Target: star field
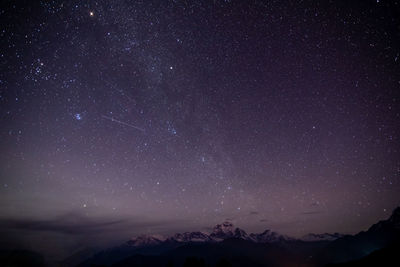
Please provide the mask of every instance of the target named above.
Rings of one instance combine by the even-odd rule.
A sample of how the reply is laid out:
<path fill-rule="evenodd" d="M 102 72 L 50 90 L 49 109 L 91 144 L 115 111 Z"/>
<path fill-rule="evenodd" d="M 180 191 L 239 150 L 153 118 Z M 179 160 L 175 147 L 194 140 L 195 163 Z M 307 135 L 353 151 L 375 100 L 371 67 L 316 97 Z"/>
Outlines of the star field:
<path fill-rule="evenodd" d="M 129 229 L 129 233 L 150 232 L 168 233 L 180 229 L 201 229 L 229 219 L 248 231 L 271 229 L 296 236 L 312 232 L 356 232 L 387 216 L 400 201 L 399 122 L 400 56 L 399 1 L 324 1 L 112 1 L 4 1 L 1 8 L 0 95 L 1 123 L 0 137 L 1 159 L 0 194 L 1 218 L 53 219 L 71 213 L 90 220 L 115 220 L 144 221 L 143 226 Z"/>

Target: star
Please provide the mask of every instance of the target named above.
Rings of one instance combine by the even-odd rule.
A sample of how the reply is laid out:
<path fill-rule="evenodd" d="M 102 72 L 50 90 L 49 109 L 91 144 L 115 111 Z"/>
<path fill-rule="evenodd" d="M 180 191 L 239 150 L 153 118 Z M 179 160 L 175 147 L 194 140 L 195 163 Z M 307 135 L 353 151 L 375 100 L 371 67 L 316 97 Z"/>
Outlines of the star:
<path fill-rule="evenodd" d="M 150 225 L 157 221 L 177 221 L 160 228 L 171 234 L 184 229 L 213 226 L 231 214 L 243 228 L 264 227 L 264 223 L 246 214 L 256 209 L 264 220 L 270 216 L 276 231 L 299 236 L 312 232 L 326 231 L 355 232 L 365 226 L 365 221 L 375 221 L 400 202 L 399 153 L 396 141 L 400 139 L 397 71 L 400 55 L 394 46 L 400 39 L 390 26 L 398 20 L 390 10 L 396 1 L 373 0 L 361 5 L 351 5 L 351 11 L 334 1 L 328 4 L 305 1 L 300 5 L 286 5 L 280 1 L 269 1 L 266 6 L 259 1 L 203 1 L 187 0 L 158 5 L 140 1 L 107 1 L 105 6 L 96 1 L 83 2 L 53 1 L 5 1 L 7 16 L 0 34 L 3 43 L 0 60 L 8 64 L 0 76 L 0 100 L 3 110 L 0 131 L 1 162 L 0 202 L 5 208 L 1 218 L 30 215 L 47 222 L 67 211 L 95 222 L 148 219 L 149 231 L 159 231 Z M 126 239 L 125 223 L 106 226 Z M 358 215 L 359 221 L 347 221 L 346 214 Z M 304 222 L 304 229 L 290 222 Z M 321 31 L 309 30 L 323 26 Z M 371 211 L 362 213 L 365 206 Z"/>

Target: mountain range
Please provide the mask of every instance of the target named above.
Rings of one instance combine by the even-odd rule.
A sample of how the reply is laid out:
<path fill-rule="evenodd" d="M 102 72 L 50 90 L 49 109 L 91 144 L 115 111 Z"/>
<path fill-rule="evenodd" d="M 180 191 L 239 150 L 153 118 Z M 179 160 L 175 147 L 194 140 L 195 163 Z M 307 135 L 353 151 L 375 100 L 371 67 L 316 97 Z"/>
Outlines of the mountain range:
<path fill-rule="evenodd" d="M 203 232 L 190 232 L 178 233 L 172 236 L 165 238 L 159 236 L 147 235 L 142 235 L 127 241 L 128 245 L 136 247 L 145 247 L 157 245 L 164 243 L 164 244 L 171 243 L 188 243 L 211 242 L 219 242 L 231 238 L 246 240 L 259 243 L 269 243 L 293 240 L 295 239 L 267 230 L 258 234 L 250 233 L 252 234 L 247 234 L 243 229 L 237 228 L 230 222 L 226 221 L 221 224 L 217 224 L 213 229 L 213 230 L 210 234 Z M 320 240 L 326 238 L 330 240 L 333 238 L 333 235 L 327 235 L 326 237 L 322 235 L 318 235 Z"/>
<path fill-rule="evenodd" d="M 293 238 L 268 230 L 261 233 L 252 233 L 248 234 L 242 229 L 236 227 L 230 222 L 224 222 L 215 226 L 210 233 L 200 232 L 190 232 L 180 233 L 167 237 L 148 235 L 142 235 L 132 239 L 121 245 L 102 251 L 83 261 L 79 266 L 173 266 L 219 266 L 220 262 L 225 262 L 225 266 L 285 266 L 289 265 L 316 266 L 359 260 L 373 252 L 391 246 L 400 240 L 400 208 L 397 208 L 388 219 L 373 225 L 367 230 L 354 235 L 342 235 L 337 233 L 309 234 L 299 239 Z"/>
<path fill-rule="evenodd" d="M 254 243 L 271 243 L 295 240 L 291 238 L 269 230 L 263 232 L 258 234 L 248 234 L 242 229 L 236 227 L 230 222 L 226 221 L 221 224 L 217 224 L 209 234 L 204 232 L 190 232 L 178 233 L 168 237 L 163 237 L 156 235 L 141 235 L 134 238 L 119 246 L 108 249 L 100 252 L 95 255 L 78 266 L 91 266 L 97 264 L 108 265 L 113 264 L 133 254 L 151 255 L 155 255 L 176 249 L 184 245 L 190 245 L 207 244 L 223 242 L 224 240 L 235 239 L 247 241 Z"/>

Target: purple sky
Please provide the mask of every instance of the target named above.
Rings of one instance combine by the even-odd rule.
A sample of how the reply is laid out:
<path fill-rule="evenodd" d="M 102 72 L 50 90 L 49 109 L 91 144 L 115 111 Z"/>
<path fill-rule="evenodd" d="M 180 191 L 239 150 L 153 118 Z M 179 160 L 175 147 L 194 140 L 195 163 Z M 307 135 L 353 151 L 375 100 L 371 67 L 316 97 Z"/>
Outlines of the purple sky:
<path fill-rule="evenodd" d="M 21 243 L 35 244 L 35 234 L 52 233 L 76 244 L 78 236 L 87 235 L 91 241 L 125 239 L 139 233 L 169 233 L 205 229 L 228 219 L 250 233 L 269 229 L 293 236 L 301 236 L 310 232 L 357 232 L 390 215 L 400 201 L 399 120 L 400 60 L 399 1 L 322 1 L 103 1 L 5 1 L 1 6 L 0 97 L 0 221 L 11 240 L 15 234 Z"/>

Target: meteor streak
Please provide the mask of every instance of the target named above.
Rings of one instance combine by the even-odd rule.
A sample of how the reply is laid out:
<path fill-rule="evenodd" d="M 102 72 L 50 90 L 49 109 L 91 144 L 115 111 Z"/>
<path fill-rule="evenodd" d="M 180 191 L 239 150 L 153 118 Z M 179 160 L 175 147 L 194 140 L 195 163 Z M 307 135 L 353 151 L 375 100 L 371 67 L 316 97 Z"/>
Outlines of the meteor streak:
<path fill-rule="evenodd" d="M 110 117 L 103 115 L 102 116 L 102 117 L 109 120 L 113 122 L 119 123 L 119 124 L 133 128 L 139 130 L 143 132 L 145 132 L 145 129 L 135 126 L 131 124 L 125 123 L 127 122 L 120 121 L 111 117 Z"/>

